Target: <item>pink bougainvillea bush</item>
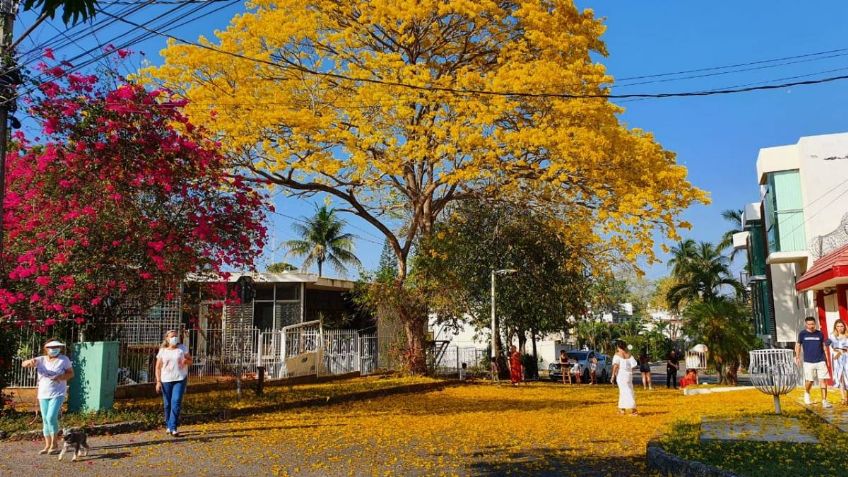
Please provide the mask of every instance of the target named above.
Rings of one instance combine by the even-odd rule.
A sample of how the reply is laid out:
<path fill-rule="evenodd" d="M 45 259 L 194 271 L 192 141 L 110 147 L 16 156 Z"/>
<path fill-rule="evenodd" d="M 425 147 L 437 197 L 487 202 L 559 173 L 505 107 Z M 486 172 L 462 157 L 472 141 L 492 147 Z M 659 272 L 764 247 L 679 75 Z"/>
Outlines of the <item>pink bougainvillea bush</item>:
<path fill-rule="evenodd" d="M 60 322 L 84 323 L 108 318 L 122 301 L 164 283 L 179 283 L 189 272 L 218 272 L 229 267 L 248 267 L 261 250 L 265 237 L 263 196 L 232 173 L 217 144 L 180 114 L 181 103 L 169 101 L 169 94 L 112 77 L 107 81 L 69 71 L 70 64 L 42 65 L 41 72 L 54 80 L 41 84 L 37 93 L 25 101 L 29 111 L 42 129 L 36 138 L 17 132 L 7 159 L 7 194 L 5 198 L 3 272 L 5 280 L 0 290 L 0 312 L 6 323 L 47 327 Z"/>

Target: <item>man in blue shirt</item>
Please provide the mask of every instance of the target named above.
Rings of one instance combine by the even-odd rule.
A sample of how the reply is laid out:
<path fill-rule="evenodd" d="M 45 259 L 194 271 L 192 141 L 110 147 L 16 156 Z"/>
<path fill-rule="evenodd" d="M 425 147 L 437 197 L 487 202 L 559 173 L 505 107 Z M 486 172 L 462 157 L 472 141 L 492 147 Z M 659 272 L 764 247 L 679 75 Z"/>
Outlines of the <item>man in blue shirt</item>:
<path fill-rule="evenodd" d="M 804 404 L 811 405 L 810 391 L 814 381 L 818 379 L 821 390 L 823 408 L 829 408 L 833 406 L 827 401 L 827 381 L 830 377 L 826 362 L 826 356 L 825 352 L 827 344 L 822 332 L 816 329 L 816 320 L 812 317 L 806 317 L 805 322 L 805 329 L 800 332 L 795 347 L 795 359 L 797 364 L 801 365 L 801 354 L 803 350 L 803 368 L 805 384 Z"/>

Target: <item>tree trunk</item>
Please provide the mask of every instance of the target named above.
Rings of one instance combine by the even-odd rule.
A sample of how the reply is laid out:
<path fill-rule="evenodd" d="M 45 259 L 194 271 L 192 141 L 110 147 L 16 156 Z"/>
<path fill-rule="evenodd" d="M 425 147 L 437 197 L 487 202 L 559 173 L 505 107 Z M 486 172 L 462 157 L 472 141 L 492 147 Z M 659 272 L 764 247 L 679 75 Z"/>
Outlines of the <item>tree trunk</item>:
<path fill-rule="evenodd" d="M 318 274 L 319 278 L 322 277 L 322 265 L 323 263 L 320 259 L 317 263 L 318 267 Z"/>
<path fill-rule="evenodd" d="M 526 332 L 520 329 L 516 331 L 518 339 L 518 345 L 519 343 L 518 349 L 521 354 L 526 354 L 526 343 L 527 341 Z"/>
<path fill-rule="evenodd" d="M 531 330 L 531 335 L 532 353 L 533 357 L 538 360 L 537 349 L 537 339 L 536 335 L 535 330 Z"/>
<path fill-rule="evenodd" d="M 726 383 L 734 386 L 738 384 L 738 371 L 740 367 L 740 363 L 738 359 L 732 359 L 726 366 L 725 373 L 726 379 Z"/>

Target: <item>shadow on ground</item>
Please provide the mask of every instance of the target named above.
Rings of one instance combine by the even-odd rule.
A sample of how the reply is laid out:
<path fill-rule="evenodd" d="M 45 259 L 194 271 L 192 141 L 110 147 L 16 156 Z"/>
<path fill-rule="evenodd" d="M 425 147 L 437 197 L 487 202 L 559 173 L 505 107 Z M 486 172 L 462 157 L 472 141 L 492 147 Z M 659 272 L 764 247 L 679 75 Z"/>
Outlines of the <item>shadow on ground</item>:
<path fill-rule="evenodd" d="M 577 449 L 563 449 L 539 448 L 516 452 L 507 450 L 499 446 L 488 446 L 470 455 L 472 462 L 467 468 L 470 475 L 482 477 L 521 476 L 537 476 L 541 477 L 568 476 L 637 476 L 660 475 L 649 471 L 644 457 L 597 457 Z M 567 452 L 577 450 L 577 454 Z"/>

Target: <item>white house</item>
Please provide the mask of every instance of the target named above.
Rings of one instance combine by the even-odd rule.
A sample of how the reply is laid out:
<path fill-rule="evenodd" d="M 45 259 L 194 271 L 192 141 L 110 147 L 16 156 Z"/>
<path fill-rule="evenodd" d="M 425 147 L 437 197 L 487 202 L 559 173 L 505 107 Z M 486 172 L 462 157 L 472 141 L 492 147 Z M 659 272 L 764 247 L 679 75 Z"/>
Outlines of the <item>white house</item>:
<path fill-rule="evenodd" d="M 794 342 L 806 315 L 818 318 L 823 329 L 830 329 L 838 316 L 848 320 L 848 311 L 838 305 L 845 302 L 845 284 L 826 277 L 834 275 L 838 260 L 831 257 L 832 266 L 819 272 L 820 280 L 804 275 L 813 268 L 818 260 L 827 257 L 848 243 L 848 132 L 800 138 L 796 144 L 761 149 L 756 162 L 756 169 L 761 201 L 744 206 L 743 232 L 734 236 L 734 245 L 739 249 L 746 249 L 751 270 L 747 284 L 751 289 L 754 314 L 758 333 L 775 344 L 789 346 Z"/>

